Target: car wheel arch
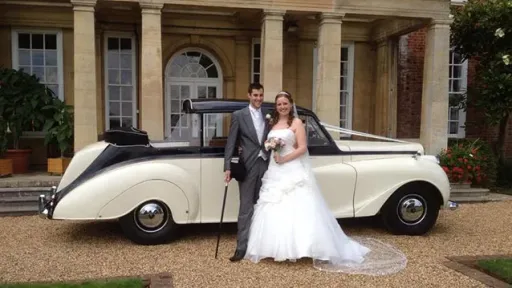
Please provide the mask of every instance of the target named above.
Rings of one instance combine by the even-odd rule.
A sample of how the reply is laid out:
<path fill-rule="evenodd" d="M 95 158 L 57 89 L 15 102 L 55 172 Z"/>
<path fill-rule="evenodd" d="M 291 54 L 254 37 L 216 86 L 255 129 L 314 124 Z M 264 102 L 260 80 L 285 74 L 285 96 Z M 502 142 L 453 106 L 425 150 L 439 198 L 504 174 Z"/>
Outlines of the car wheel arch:
<path fill-rule="evenodd" d="M 441 191 L 433 184 L 427 181 L 423 181 L 419 180 L 406 183 L 395 190 L 389 197 L 382 206 L 378 214 L 386 229 L 394 234 L 401 235 L 422 235 L 428 232 L 434 225 L 437 220 L 442 203 L 442 199 Z"/>
<path fill-rule="evenodd" d="M 389 202 L 392 197 L 392 196 L 401 191 L 411 189 L 418 189 L 431 191 L 435 196 L 435 200 L 438 201 L 438 205 L 442 205 L 443 201 L 443 197 L 441 193 L 440 189 L 430 182 L 429 181 L 421 180 L 415 180 L 403 184 L 393 191 L 393 193 L 390 193 L 381 208 L 379 212 L 380 214 L 384 208 Z"/>
<path fill-rule="evenodd" d="M 153 200 L 161 202 L 166 205 L 172 215 L 176 215 L 175 220 L 177 224 L 186 223 L 198 213 L 197 209 L 193 209 L 191 202 L 184 190 L 176 184 L 165 179 L 148 179 L 132 186 L 121 193 L 104 205 L 98 214 L 98 218 L 103 219 L 111 219 L 116 218 L 118 219 L 124 217 L 129 214 L 133 213 L 134 209 L 135 209 L 145 202 Z M 141 197 L 137 200 L 132 201 L 123 213 L 119 212 L 111 212 L 108 217 L 103 216 L 110 207 L 116 207 L 116 201 L 122 201 L 120 197 L 126 197 L 128 194 L 142 186 L 156 182 L 164 183 L 167 185 L 171 185 L 174 189 L 165 191 L 169 196 L 173 194 L 184 199 L 186 207 L 186 219 L 184 219 L 183 213 L 178 213 L 173 207 L 176 203 L 171 198 L 173 197 L 164 197 L 152 195 L 148 195 L 147 197 Z M 169 191 L 174 191 L 170 193 Z"/>

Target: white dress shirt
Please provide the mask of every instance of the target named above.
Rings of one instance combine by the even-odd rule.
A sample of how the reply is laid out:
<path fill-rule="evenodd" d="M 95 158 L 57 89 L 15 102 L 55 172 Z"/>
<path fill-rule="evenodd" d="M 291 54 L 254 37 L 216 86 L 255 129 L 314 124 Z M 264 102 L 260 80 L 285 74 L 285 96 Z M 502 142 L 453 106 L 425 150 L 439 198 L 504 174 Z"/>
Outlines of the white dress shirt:
<path fill-rule="evenodd" d="M 263 140 L 263 135 L 265 127 L 265 124 L 262 113 L 261 108 L 257 109 L 255 108 L 251 105 L 249 105 L 249 107 L 251 114 L 252 120 L 257 133 L 257 136 L 260 144 Z M 259 157 L 261 157 L 266 160 L 265 154 L 260 149 Z"/>

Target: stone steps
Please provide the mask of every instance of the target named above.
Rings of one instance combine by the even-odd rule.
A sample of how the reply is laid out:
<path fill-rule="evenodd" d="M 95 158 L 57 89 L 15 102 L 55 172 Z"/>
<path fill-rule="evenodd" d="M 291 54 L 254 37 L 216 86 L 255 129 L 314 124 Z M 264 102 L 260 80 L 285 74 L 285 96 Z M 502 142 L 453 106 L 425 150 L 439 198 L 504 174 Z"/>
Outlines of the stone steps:
<path fill-rule="evenodd" d="M 468 184 L 453 184 L 451 191 L 450 200 L 458 203 L 479 202 L 485 202 L 489 201 L 490 190 L 483 188 L 473 188 Z"/>
<path fill-rule="evenodd" d="M 479 188 L 466 188 L 464 189 L 453 189 L 451 192 L 451 196 L 454 197 L 484 197 L 489 195 L 490 194 L 490 190 L 489 189 Z"/>
<path fill-rule="evenodd" d="M 450 200 L 457 203 L 462 203 L 481 202 L 487 202 L 491 201 L 488 196 L 471 196 L 473 197 L 468 196 L 462 197 L 451 197 Z"/>
<path fill-rule="evenodd" d="M 512 201 L 512 196 L 510 195 L 501 194 L 497 193 L 489 193 L 488 195 L 482 196 L 464 196 L 460 197 L 458 196 L 453 197 L 455 196 L 450 197 L 450 200 L 457 203 L 480 203 L 484 202 L 505 201 Z"/>
<path fill-rule="evenodd" d="M 42 194 L 49 195 L 52 187 L 22 187 L 16 188 L 11 187 L 7 188 L 0 188 L 0 216 L 12 216 L 33 215 L 38 213 L 38 197 Z"/>

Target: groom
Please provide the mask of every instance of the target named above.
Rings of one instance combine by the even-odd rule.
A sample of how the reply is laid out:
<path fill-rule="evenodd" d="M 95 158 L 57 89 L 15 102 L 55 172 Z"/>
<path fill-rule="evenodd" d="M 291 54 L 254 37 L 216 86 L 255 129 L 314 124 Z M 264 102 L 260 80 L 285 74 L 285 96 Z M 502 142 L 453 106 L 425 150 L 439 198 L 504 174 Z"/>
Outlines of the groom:
<path fill-rule="evenodd" d="M 256 202 L 258 198 L 261 185 L 261 180 L 268 167 L 269 154 L 264 148 L 264 143 L 269 131 L 269 127 L 263 113 L 261 107 L 264 97 L 264 89 L 262 85 L 258 83 L 251 83 L 248 89 L 249 106 L 240 110 L 234 112 L 232 115 L 231 125 L 225 149 L 225 161 L 224 165 L 225 177 L 226 182 L 231 181 L 231 171 L 230 163 L 234 153 L 236 144 L 239 143 L 241 150 L 241 154 L 239 158 L 244 164 L 247 172 L 243 181 L 239 182 L 240 198 L 240 203 L 238 217 L 237 247 L 235 253 L 230 259 L 232 261 L 239 261 L 244 258 L 247 247 L 250 226 L 253 213 L 253 206 Z"/>

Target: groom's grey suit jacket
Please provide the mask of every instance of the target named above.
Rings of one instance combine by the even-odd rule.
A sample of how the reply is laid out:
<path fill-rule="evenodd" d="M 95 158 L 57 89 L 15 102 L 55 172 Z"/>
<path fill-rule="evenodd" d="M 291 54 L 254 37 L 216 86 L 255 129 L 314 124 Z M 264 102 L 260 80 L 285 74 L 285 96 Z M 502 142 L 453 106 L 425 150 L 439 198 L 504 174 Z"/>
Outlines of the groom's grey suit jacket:
<path fill-rule="evenodd" d="M 251 115 L 251 113 L 248 106 L 247 107 L 236 111 L 232 114 L 231 124 L 226 146 L 225 147 L 225 154 L 224 171 L 230 170 L 230 163 L 235 151 L 239 145 L 242 149 L 242 154 L 240 155 L 240 159 L 248 171 L 250 167 L 254 167 L 260 151 L 264 152 L 268 159 L 270 153 L 264 149 L 264 143 L 268 135 L 270 126 L 265 118 L 267 112 L 261 107 L 262 119 L 264 119 L 265 125 L 262 139 L 258 142 L 258 137 Z"/>

